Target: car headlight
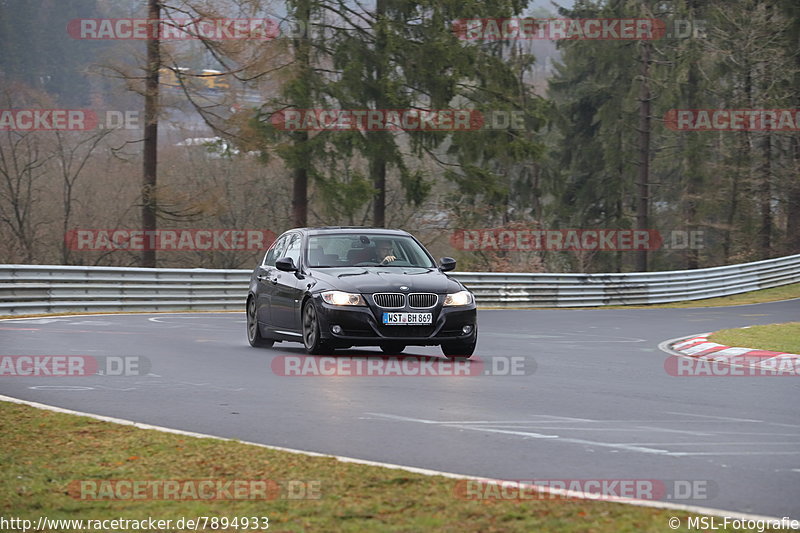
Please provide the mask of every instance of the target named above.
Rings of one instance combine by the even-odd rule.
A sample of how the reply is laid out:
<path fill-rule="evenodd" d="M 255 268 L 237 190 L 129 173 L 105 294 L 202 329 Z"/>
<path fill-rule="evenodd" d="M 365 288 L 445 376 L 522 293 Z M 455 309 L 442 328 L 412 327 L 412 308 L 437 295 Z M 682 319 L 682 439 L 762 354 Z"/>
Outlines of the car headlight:
<path fill-rule="evenodd" d="M 454 293 L 446 295 L 443 306 L 463 306 L 472 304 L 473 300 L 472 294 L 468 291 L 465 290 Z"/>
<path fill-rule="evenodd" d="M 326 291 L 321 293 L 321 296 L 324 302 L 332 305 L 343 306 L 361 306 L 366 305 L 363 297 L 359 294 L 348 293 L 341 291 Z"/>

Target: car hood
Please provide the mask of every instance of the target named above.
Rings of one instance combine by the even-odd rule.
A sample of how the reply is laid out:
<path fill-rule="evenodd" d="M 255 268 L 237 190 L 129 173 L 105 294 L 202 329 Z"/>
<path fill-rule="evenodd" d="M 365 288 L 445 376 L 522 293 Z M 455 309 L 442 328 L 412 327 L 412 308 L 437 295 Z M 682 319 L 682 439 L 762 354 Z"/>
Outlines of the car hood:
<path fill-rule="evenodd" d="M 444 273 L 435 268 L 395 267 L 345 267 L 341 268 L 329 268 L 311 269 L 318 282 L 316 289 L 323 290 L 334 289 L 356 293 L 395 292 L 420 292 L 445 293 L 455 292 L 463 289 L 460 283 L 447 277 Z M 408 287 L 408 291 L 400 291 L 401 286 Z"/>

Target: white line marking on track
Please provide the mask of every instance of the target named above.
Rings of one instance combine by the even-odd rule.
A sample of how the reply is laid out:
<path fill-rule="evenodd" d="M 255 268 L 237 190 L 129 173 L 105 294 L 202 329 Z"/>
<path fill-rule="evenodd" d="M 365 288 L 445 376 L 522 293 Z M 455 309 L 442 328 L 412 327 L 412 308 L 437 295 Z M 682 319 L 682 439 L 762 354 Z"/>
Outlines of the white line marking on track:
<path fill-rule="evenodd" d="M 680 415 L 714 419 L 723 420 L 743 422 L 761 423 L 785 427 L 791 427 L 800 428 L 800 425 L 765 421 L 763 420 L 728 417 L 714 416 L 689 413 L 671 412 L 667 412 L 670 414 L 680 414 Z"/>
<path fill-rule="evenodd" d="M 669 443 L 614 442 L 598 441 L 558 435 L 545 434 L 532 431 L 523 431 L 524 427 L 518 427 L 514 429 L 502 429 L 503 426 L 481 427 L 488 422 L 481 421 L 482 425 L 478 425 L 474 422 L 463 424 L 456 421 L 440 421 L 401 416 L 383 413 L 368 412 L 364 413 L 378 418 L 441 426 L 456 429 L 518 436 L 528 438 L 540 439 L 598 447 L 617 449 L 634 452 L 679 457 L 702 455 L 781 455 L 794 454 L 799 452 L 780 452 L 760 451 L 732 452 L 692 451 L 672 451 L 661 448 L 670 445 Z M 674 432 L 694 435 L 713 436 L 715 433 L 700 433 L 645 426 L 637 426 L 627 431 L 642 430 Z M 707 443 L 700 440 L 686 443 L 673 443 L 672 445 L 686 446 L 725 445 L 742 445 L 746 443 Z M 586 428 L 597 432 L 601 430 L 626 431 L 624 428 Z M 582 431 L 584 428 L 558 427 L 548 429 Z M 796 442 L 773 442 L 772 445 L 796 446 Z M 537 427 L 534 422 L 533 429 L 541 430 L 545 428 Z M 650 446 L 660 446 L 655 448 Z"/>
<path fill-rule="evenodd" d="M 795 455 L 800 454 L 800 451 L 792 451 L 782 452 L 778 451 L 774 452 L 757 452 L 676 452 L 669 454 L 676 457 L 693 456 L 712 456 L 735 455 L 759 456 L 762 455 Z"/>
<path fill-rule="evenodd" d="M 56 385 L 50 386 L 44 385 L 46 386 L 29 386 L 28 389 L 36 390 L 59 391 L 81 391 L 94 390 L 94 387 L 82 386 L 76 386 Z"/>
<path fill-rule="evenodd" d="M 765 421 L 756 419 L 749 419 L 732 417 L 705 415 L 693 413 L 675 412 L 666 412 L 669 414 L 675 414 L 685 416 L 689 416 L 703 418 L 707 418 L 721 420 L 741 422 L 746 422 L 761 423 Z"/>
<path fill-rule="evenodd" d="M 636 428 L 643 429 L 660 432 L 675 433 L 685 434 L 689 435 L 698 436 L 710 436 L 714 434 L 712 433 L 696 431 L 680 430 L 675 429 L 663 428 L 649 426 L 645 426 L 636 426 Z"/>
<path fill-rule="evenodd" d="M 9 320 L 27 320 L 27 324 L 45 324 L 55 322 L 65 322 L 69 319 L 61 318 L 30 318 L 28 319 L 6 319 Z"/>
<path fill-rule="evenodd" d="M 482 336 L 502 337 L 506 339 L 563 339 L 556 341 L 552 340 L 548 341 L 559 344 L 566 343 L 570 344 L 577 343 L 637 343 L 648 342 L 647 339 L 628 337 L 621 337 L 583 333 L 575 333 L 564 335 L 536 335 L 519 333 L 497 332 L 483 332 Z M 598 337 L 600 338 L 584 339 L 575 338 L 578 337 Z"/>
<path fill-rule="evenodd" d="M 488 428 L 483 428 L 472 426 L 463 426 L 453 425 L 448 427 L 460 428 L 493 433 L 517 435 L 525 437 L 544 438 L 556 440 L 560 442 L 565 442 L 590 446 L 602 447 L 618 449 L 643 453 L 665 455 L 673 455 L 667 450 L 637 446 L 633 446 L 622 443 L 613 443 L 566 437 L 555 435 L 552 436 L 520 431 L 500 430 Z"/>
<path fill-rule="evenodd" d="M 612 443 L 573 438 L 556 435 L 545 435 L 540 433 L 506 430 L 482 427 L 478 427 L 471 425 L 463 425 L 451 422 L 445 423 L 431 420 L 414 418 L 388 414 L 370 412 L 365 414 L 396 420 L 437 425 L 441 425 L 458 429 L 465 429 L 493 433 L 514 435 L 539 439 L 557 440 L 564 442 L 601 447 L 615 448 L 645 453 L 665 455 L 669 455 L 670 451 L 660 449 L 637 446 L 632 446 L 624 444 Z"/>
<path fill-rule="evenodd" d="M 711 445 L 726 446 L 753 445 L 765 445 L 788 446 L 798 446 L 800 443 L 792 441 L 790 442 L 776 442 L 773 441 L 769 442 L 690 442 L 683 443 L 679 442 L 633 442 L 628 444 L 642 445 L 683 446 L 693 446 L 700 445 L 707 446 Z"/>

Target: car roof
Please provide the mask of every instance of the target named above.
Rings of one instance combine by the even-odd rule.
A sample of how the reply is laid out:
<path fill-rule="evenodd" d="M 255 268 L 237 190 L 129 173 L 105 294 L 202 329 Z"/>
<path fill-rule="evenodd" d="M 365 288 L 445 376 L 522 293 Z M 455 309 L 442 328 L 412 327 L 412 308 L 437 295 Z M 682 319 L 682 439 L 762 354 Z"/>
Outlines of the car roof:
<path fill-rule="evenodd" d="M 325 226 L 323 227 L 315 227 L 297 228 L 287 231 L 300 231 L 312 235 L 347 233 L 395 235 L 411 235 L 404 230 L 394 229 L 357 226 Z"/>

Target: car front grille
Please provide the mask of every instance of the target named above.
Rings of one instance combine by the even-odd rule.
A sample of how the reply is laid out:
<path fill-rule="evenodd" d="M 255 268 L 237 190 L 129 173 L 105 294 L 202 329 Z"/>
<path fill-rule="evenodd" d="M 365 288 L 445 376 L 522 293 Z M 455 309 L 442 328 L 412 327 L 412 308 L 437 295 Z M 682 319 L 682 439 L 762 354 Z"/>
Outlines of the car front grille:
<path fill-rule="evenodd" d="M 385 308 L 403 308 L 405 305 L 405 295 L 401 293 L 375 293 L 373 296 L 373 301 L 379 306 Z"/>
<path fill-rule="evenodd" d="M 413 293 L 408 296 L 409 307 L 417 309 L 422 309 L 434 307 L 437 303 L 438 299 L 437 295 L 432 293 Z"/>

